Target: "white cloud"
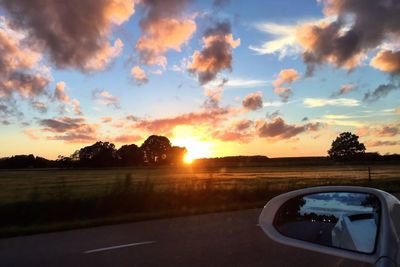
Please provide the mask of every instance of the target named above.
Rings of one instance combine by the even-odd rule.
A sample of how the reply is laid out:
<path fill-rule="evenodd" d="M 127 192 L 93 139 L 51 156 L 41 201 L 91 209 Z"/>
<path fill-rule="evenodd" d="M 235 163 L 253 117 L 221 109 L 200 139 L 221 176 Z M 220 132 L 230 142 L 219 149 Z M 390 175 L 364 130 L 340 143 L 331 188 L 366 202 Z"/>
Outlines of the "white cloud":
<path fill-rule="evenodd" d="M 248 48 L 260 54 L 279 54 L 279 58 L 291 55 L 295 55 L 301 52 L 301 48 L 297 41 L 296 32 L 297 24 L 288 25 L 284 25 L 275 23 L 270 23 L 269 22 L 256 25 L 256 28 L 275 37 L 275 39 L 266 42 L 260 46 L 256 46 L 250 45 Z"/>
<path fill-rule="evenodd" d="M 248 88 L 259 87 L 263 87 L 271 83 L 271 81 L 266 80 L 248 79 L 236 78 L 231 78 L 226 82 L 224 84 L 224 88 L 233 88 L 231 89 L 238 88 Z M 207 87 L 217 87 L 221 85 L 223 81 L 219 79 L 208 83 Z"/>
<path fill-rule="evenodd" d="M 271 22 L 267 22 L 256 24 L 255 27 L 260 31 L 264 32 L 273 37 L 271 40 L 265 42 L 260 46 L 254 45 L 250 45 L 248 48 L 262 55 L 267 54 L 278 54 L 280 59 L 281 59 L 287 56 L 293 56 L 298 54 L 302 52 L 303 50 L 298 41 L 298 37 L 297 36 L 299 27 L 303 26 L 307 24 L 318 24 L 322 22 L 330 22 L 335 20 L 335 16 L 330 16 L 320 19 L 313 18 L 302 19 L 292 24 L 284 24 Z"/>
<path fill-rule="evenodd" d="M 365 123 L 358 121 L 354 120 L 338 119 L 319 119 L 318 122 L 324 123 L 331 126 L 345 126 L 358 127 L 362 127 L 366 125 Z"/>
<path fill-rule="evenodd" d="M 358 106 L 360 105 L 360 101 L 355 99 L 343 98 L 334 99 L 324 98 L 306 98 L 302 101 L 305 106 L 313 108 L 314 107 L 333 106 L 344 106 L 351 107 Z"/>
<path fill-rule="evenodd" d="M 264 102 L 263 105 L 265 107 L 279 107 L 286 103 L 284 103 L 280 101 L 267 101 L 269 102 Z"/>
<path fill-rule="evenodd" d="M 324 115 L 324 118 L 329 119 L 335 119 L 333 120 L 340 119 L 349 119 L 354 117 L 346 115 L 341 115 L 327 114 L 329 115 Z"/>

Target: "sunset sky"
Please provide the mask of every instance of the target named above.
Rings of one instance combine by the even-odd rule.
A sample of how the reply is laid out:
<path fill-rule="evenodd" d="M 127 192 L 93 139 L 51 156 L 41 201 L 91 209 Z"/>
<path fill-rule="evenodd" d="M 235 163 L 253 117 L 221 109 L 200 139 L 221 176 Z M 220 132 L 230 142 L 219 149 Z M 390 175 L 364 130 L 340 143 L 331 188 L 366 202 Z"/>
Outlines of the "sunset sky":
<path fill-rule="evenodd" d="M 369 152 L 400 153 L 400 36 L 400 1 L 390 0 L 249 0 L 245 1 L 231 0 L 73 0 L 65 1 L 43 0 L 0 0 L 0 128 L 1 134 L 0 157 L 29 153 L 53 159 L 60 155 L 70 155 L 77 149 L 101 140 L 113 142 L 118 148 L 123 144 L 134 143 L 140 145 L 150 134 L 165 135 L 176 145 L 187 147 L 193 158 L 235 155 L 266 155 L 270 157 L 326 155 L 332 141 L 340 132 L 349 131 L 358 134 Z"/>

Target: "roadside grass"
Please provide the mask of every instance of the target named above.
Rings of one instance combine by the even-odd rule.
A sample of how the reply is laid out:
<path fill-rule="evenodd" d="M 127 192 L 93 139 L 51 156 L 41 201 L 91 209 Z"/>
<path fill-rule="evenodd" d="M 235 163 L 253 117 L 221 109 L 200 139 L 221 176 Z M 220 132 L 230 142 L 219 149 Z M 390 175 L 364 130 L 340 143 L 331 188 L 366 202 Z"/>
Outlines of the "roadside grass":
<path fill-rule="evenodd" d="M 0 184 L 1 188 L 0 199 L 0 236 L 4 237 L 109 224 L 153 219 L 249 208 L 260 208 L 271 198 L 281 193 L 310 186 L 331 185 L 350 185 L 374 187 L 391 192 L 400 192 L 400 166 L 374 166 L 372 181 L 368 181 L 368 174 L 365 167 L 341 168 L 334 167 L 294 168 L 241 168 L 207 169 L 197 170 L 188 168 L 184 169 L 141 169 L 75 170 L 5 171 L 0 172 Z"/>

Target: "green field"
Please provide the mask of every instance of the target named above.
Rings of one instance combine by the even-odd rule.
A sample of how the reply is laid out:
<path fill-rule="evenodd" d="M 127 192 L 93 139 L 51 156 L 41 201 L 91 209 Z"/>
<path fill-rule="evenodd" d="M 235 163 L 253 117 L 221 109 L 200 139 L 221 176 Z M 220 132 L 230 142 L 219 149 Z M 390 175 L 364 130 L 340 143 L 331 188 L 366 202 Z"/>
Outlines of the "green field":
<path fill-rule="evenodd" d="M 343 165 L 313 166 L 301 167 L 295 166 L 215 167 L 202 168 L 190 166 L 180 167 L 97 169 L 60 170 L 56 169 L 0 170 L 0 215 L 3 219 L 0 223 L 0 237 L 24 233 L 29 233 L 136 220 L 175 216 L 206 212 L 256 207 L 260 207 L 273 196 L 290 190 L 312 186 L 325 185 L 356 185 L 373 187 L 393 192 L 400 192 L 400 166 L 395 164 L 389 165 L 371 165 L 371 181 L 369 181 L 368 166 L 362 165 L 355 166 Z"/>
<path fill-rule="evenodd" d="M 81 170 L 34 169 L 30 170 L 0 170 L 0 203 L 25 201 L 34 195 L 38 198 L 49 199 L 66 190 L 70 198 L 79 198 L 106 193 L 112 187 L 130 177 L 133 186 L 149 179 L 157 191 L 186 184 L 206 181 L 216 186 L 239 186 L 250 187 L 268 183 L 271 189 L 282 189 L 289 184 L 309 186 L 316 184 L 361 182 L 368 181 L 368 166 L 310 166 L 303 168 L 294 166 L 290 167 L 242 167 L 214 168 L 193 168 L 189 166 L 177 168 L 170 167 L 160 168 L 121 168 L 117 169 Z M 373 165 L 371 169 L 372 180 L 382 181 L 400 178 L 400 166 L 394 165 Z"/>

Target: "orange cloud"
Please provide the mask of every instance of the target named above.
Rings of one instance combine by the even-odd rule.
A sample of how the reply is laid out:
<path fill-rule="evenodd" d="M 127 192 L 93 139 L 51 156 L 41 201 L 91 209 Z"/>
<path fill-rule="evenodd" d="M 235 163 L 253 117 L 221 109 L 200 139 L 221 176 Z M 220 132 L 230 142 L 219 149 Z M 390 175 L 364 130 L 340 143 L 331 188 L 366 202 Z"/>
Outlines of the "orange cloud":
<path fill-rule="evenodd" d="M 112 121 L 114 119 L 112 117 L 108 116 L 103 116 L 105 117 L 101 117 L 100 119 L 102 123 L 108 123 Z"/>
<path fill-rule="evenodd" d="M 138 66 L 134 66 L 131 70 L 131 74 L 134 79 L 140 84 L 147 83 L 148 81 L 148 79 L 143 69 L 142 69 Z"/>
<path fill-rule="evenodd" d="M 257 136 L 254 133 L 253 121 L 245 119 L 241 119 L 243 120 L 236 121 L 231 124 L 229 128 L 223 129 L 218 129 L 212 132 L 211 131 L 211 136 L 216 139 L 226 142 L 236 141 L 240 143 L 245 143 L 249 142 Z"/>
<path fill-rule="evenodd" d="M 371 61 L 370 63 L 373 67 L 385 72 L 394 73 L 399 73 L 400 71 L 400 51 L 395 51 L 397 52 L 386 50 L 380 50 Z"/>
<path fill-rule="evenodd" d="M 297 71 L 294 69 L 284 69 L 283 71 L 282 69 L 278 75 L 277 79 L 273 82 L 273 86 L 278 87 L 279 87 L 283 84 L 288 83 L 286 84 L 290 84 L 299 79 L 299 75 Z"/>
<path fill-rule="evenodd" d="M 212 109 L 204 109 L 197 111 L 180 115 L 173 117 L 157 119 L 147 119 L 149 120 L 141 119 L 137 119 L 137 121 L 132 124 L 132 128 L 138 129 L 142 129 L 152 133 L 161 133 L 168 134 L 171 130 L 177 126 L 182 125 L 193 125 L 197 126 L 202 125 L 209 127 L 214 127 L 223 122 L 227 120 L 233 116 L 237 114 L 238 110 L 227 108 L 218 108 L 220 107 Z"/>
<path fill-rule="evenodd" d="M 166 66 L 167 62 L 165 55 L 166 51 L 170 49 L 177 51 L 181 51 L 181 46 L 188 41 L 196 30 L 196 25 L 194 21 L 189 19 L 181 20 L 170 18 L 163 18 L 149 23 L 144 27 L 145 35 L 140 38 L 136 44 L 136 48 L 139 52 L 141 63 L 149 65 L 160 65 L 164 67 Z"/>
<path fill-rule="evenodd" d="M 40 137 L 37 132 L 33 129 L 25 129 L 24 128 L 23 133 L 31 139 L 33 140 L 37 140 L 41 138 Z"/>
<path fill-rule="evenodd" d="M 136 45 L 136 49 L 138 50 L 140 62 L 147 65 L 159 65 L 165 67 L 167 63 L 165 55 L 166 51 L 171 49 L 176 51 L 180 51 L 183 44 L 185 44 L 191 37 L 196 30 L 196 25 L 193 19 L 187 18 L 183 18 L 183 12 L 187 4 L 188 0 L 171 0 L 167 1 L 163 0 L 141 0 L 139 3 L 143 5 L 145 13 L 144 17 L 140 21 L 140 26 L 143 32 Z"/>
<path fill-rule="evenodd" d="M 83 114 L 80 107 L 80 103 L 77 99 L 73 99 L 72 101 L 72 105 L 73 111 L 76 115 L 81 115 Z"/>
<path fill-rule="evenodd" d="M 1 49 L 0 58 L 0 98 L 10 98 L 14 92 L 25 98 L 31 98 L 36 96 L 43 95 L 50 81 L 50 78 L 46 69 L 41 63 L 42 56 L 33 50 L 26 44 L 27 40 L 23 32 L 16 31 L 9 27 L 9 22 L 5 18 L 0 16 L 0 45 Z"/>
<path fill-rule="evenodd" d="M 400 135 L 400 122 L 393 122 L 395 123 L 383 124 L 370 127 L 362 127 L 357 130 L 357 134 L 364 137 L 367 136 L 372 135 L 378 137 L 394 137 L 398 135 Z"/>
<path fill-rule="evenodd" d="M 369 140 L 365 142 L 365 144 L 367 147 L 371 147 L 386 146 L 398 146 L 400 145 L 400 141 L 396 140 L 397 141 L 388 141 L 390 140 L 380 141 Z"/>
<path fill-rule="evenodd" d="M 64 81 L 61 81 L 56 84 L 55 92 L 54 93 L 54 97 L 58 100 L 64 103 L 69 103 L 70 99 L 68 95 L 65 92 L 65 87 L 66 85 Z"/>
<path fill-rule="evenodd" d="M 232 142 L 247 143 L 253 139 L 254 137 L 255 136 L 249 133 L 244 133 L 226 130 L 227 131 L 221 130 L 217 130 L 213 132 L 212 131 L 211 136 L 215 139 L 217 139 L 221 141 L 228 142 Z"/>
<path fill-rule="evenodd" d="M 142 140 L 142 137 L 138 135 L 127 135 L 123 134 L 113 138 L 112 140 L 113 142 L 122 143 L 133 143 Z"/>

